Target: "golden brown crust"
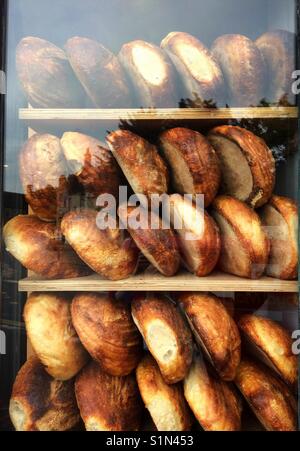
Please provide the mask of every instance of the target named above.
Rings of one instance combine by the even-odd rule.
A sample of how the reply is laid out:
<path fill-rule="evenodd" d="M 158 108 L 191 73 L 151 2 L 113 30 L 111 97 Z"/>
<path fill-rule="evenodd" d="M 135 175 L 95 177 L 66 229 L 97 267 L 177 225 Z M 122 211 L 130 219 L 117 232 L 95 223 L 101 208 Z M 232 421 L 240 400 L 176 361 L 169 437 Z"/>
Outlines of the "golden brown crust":
<path fill-rule="evenodd" d="M 269 264 L 267 268 L 267 275 L 281 279 L 292 280 L 297 278 L 298 270 L 298 208 L 295 201 L 285 197 L 273 195 L 268 203 L 261 212 L 261 218 L 267 234 L 269 236 L 271 247 Z M 283 224 L 278 223 L 278 219 L 272 215 L 272 208 L 280 215 Z M 285 228 L 282 229 L 282 224 Z"/>
<path fill-rule="evenodd" d="M 88 431 L 135 431 L 139 430 L 142 415 L 142 404 L 136 381 L 133 375 L 122 377 L 118 377 L 112 376 L 104 372 L 96 362 L 92 362 L 76 377 L 75 389 L 77 401 L 82 418 Z"/>
<path fill-rule="evenodd" d="M 166 384 L 154 359 L 150 355 L 146 355 L 137 367 L 136 374 L 138 386 L 145 405 L 149 412 L 158 431 L 189 431 L 192 424 L 192 420 L 189 408 L 185 400 L 181 384 L 176 384 L 170 385 Z"/>
<path fill-rule="evenodd" d="M 38 108 L 79 108 L 83 106 L 84 92 L 74 74 L 64 51 L 48 41 L 35 37 L 24 37 L 17 46 L 16 61 L 18 76 L 24 92 L 32 106 Z"/>
<path fill-rule="evenodd" d="M 201 357 L 196 357 L 188 374 L 184 381 L 184 391 L 185 397 L 192 411 L 204 430 L 209 431 L 239 431 L 241 428 L 241 417 L 242 405 L 232 385 L 219 379 L 204 362 Z"/>
<path fill-rule="evenodd" d="M 11 253 L 25 268 L 48 279 L 59 279 L 74 278 L 89 275 L 91 271 L 84 264 L 67 244 L 63 242 L 60 231 L 53 223 L 46 223 L 34 216 L 19 215 L 10 220 L 4 227 L 3 231 L 3 235 L 7 251 Z"/>
<path fill-rule="evenodd" d="M 127 278 L 135 272 L 137 264 L 138 254 L 137 249 L 131 239 L 122 231 L 119 228 L 102 230 L 97 226 L 97 212 L 93 210 L 84 209 L 76 211 L 72 211 L 65 215 L 61 223 L 62 232 L 69 243 L 84 262 L 97 273 L 111 280 L 119 280 Z"/>
<path fill-rule="evenodd" d="M 209 138 L 212 142 L 215 136 L 221 136 L 233 142 L 238 145 L 242 153 L 246 159 L 250 168 L 253 180 L 253 187 L 248 199 L 241 199 L 255 208 L 260 207 L 266 203 L 271 197 L 275 184 L 275 174 L 276 176 L 275 161 L 271 151 L 266 144 L 264 140 L 255 135 L 247 129 L 236 126 L 229 126 L 225 125 L 214 128 L 209 134 Z M 224 194 L 232 195 L 234 198 L 234 193 L 230 192 L 224 192 Z M 216 151 L 218 155 L 218 148 L 215 147 Z"/>
<path fill-rule="evenodd" d="M 184 311 L 198 344 L 204 351 L 221 378 L 225 380 L 229 381 L 234 380 L 241 356 L 241 343 L 239 331 L 233 319 L 222 302 L 215 296 L 211 294 L 195 293 L 186 293 L 178 295 L 178 300 L 180 305 Z"/>
<path fill-rule="evenodd" d="M 102 194 L 111 194 L 117 198 L 120 183 L 120 174 L 119 169 L 115 161 L 106 145 L 100 141 L 92 137 L 76 132 L 68 132 L 63 135 L 61 142 L 62 148 L 71 171 L 76 177 L 87 193 L 91 194 L 96 197 Z"/>
<path fill-rule="evenodd" d="M 216 152 L 205 137 L 198 132 L 186 128 L 178 127 L 166 131 L 161 134 L 159 138 L 160 146 L 168 162 L 172 169 L 173 185 L 177 192 L 181 194 L 203 194 L 205 207 L 209 205 L 217 194 L 219 188 L 221 177 L 221 171 L 219 161 Z M 183 165 L 185 165 L 191 181 L 187 183 L 183 171 Z"/>
<path fill-rule="evenodd" d="M 173 384 L 183 379 L 188 371 L 192 360 L 192 339 L 190 331 L 188 327 L 174 303 L 167 298 L 156 294 L 145 293 L 136 296 L 132 303 L 132 316 L 144 339 L 150 352 L 157 362 L 164 379 L 168 384 Z"/>
<path fill-rule="evenodd" d="M 219 196 L 214 200 L 213 207 L 213 216 L 220 228 L 222 245 L 221 256 L 219 262 L 220 270 L 243 277 L 252 278 L 259 278 L 265 270 L 268 261 L 270 245 L 259 218 L 257 214 L 248 206 L 244 203 L 238 200 L 228 196 Z M 224 227 L 223 220 L 232 231 L 232 237 Z M 233 250 L 232 243 L 233 239 L 237 241 Z"/>
<path fill-rule="evenodd" d="M 296 385 L 297 379 L 298 360 L 296 355 L 292 351 L 293 342 L 292 341 L 291 334 L 286 329 L 276 322 L 270 319 L 260 316 L 247 314 L 240 317 L 238 323 L 238 324 L 246 339 L 261 351 L 272 368 L 276 370 L 287 383 L 291 385 Z"/>
<path fill-rule="evenodd" d="M 224 97 L 224 81 L 222 72 L 217 62 L 211 53 L 200 41 L 190 34 L 182 32 L 171 32 L 165 37 L 161 43 L 161 47 L 166 51 L 175 66 L 185 88 L 185 96 L 189 104 L 196 104 L 198 107 L 207 105 L 212 106 L 219 105 L 223 105 Z"/>
<path fill-rule="evenodd" d="M 26 142 L 21 151 L 19 157 L 20 177 L 26 199 L 33 211 L 40 219 L 47 221 L 55 221 L 63 215 L 65 202 L 67 198 L 70 188 L 67 165 L 62 150 L 59 138 L 52 135 L 46 134 L 41 135 L 35 134 Z"/>
<path fill-rule="evenodd" d="M 138 103 L 136 107 L 151 108 L 165 108 L 177 106 L 175 79 L 175 73 L 172 66 L 163 51 L 158 47 L 153 44 L 140 40 L 136 40 L 123 45 L 118 56 L 120 62 L 132 83 Z"/>
<path fill-rule="evenodd" d="M 131 102 L 129 90 L 123 70 L 116 56 L 101 44 L 96 41 L 82 37 L 73 37 L 66 42 L 65 49 L 71 65 L 74 71 L 86 92 L 96 108 L 130 108 Z"/>
<path fill-rule="evenodd" d="M 293 72 L 296 68 L 296 37 L 294 33 L 284 30 L 275 30 L 277 31 L 266 32 L 255 41 L 256 44 L 263 56 L 266 64 L 268 75 L 268 92 L 267 99 L 269 102 L 285 106 L 295 105 L 295 96 L 292 91 L 291 87 L 292 83 L 292 76 Z"/>
<path fill-rule="evenodd" d="M 244 359 L 239 366 L 235 382 L 251 408 L 257 417 L 266 429 L 270 431 L 297 431 L 297 404 L 292 394 L 284 383 L 277 377 L 266 367 L 253 361 L 248 359 Z"/>
<path fill-rule="evenodd" d="M 171 228 L 163 228 L 163 221 L 154 212 L 150 213 L 141 207 L 137 208 L 124 205 L 120 205 L 118 213 L 121 221 L 127 228 L 133 240 L 144 255 L 157 270 L 166 277 L 170 277 L 176 274 L 179 269 L 180 263 L 180 256 L 176 236 Z M 159 226 L 157 228 L 151 227 L 152 221 Z M 136 221 L 140 227 L 138 229 Z M 138 215 L 138 221 L 135 220 Z"/>
<path fill-rule="evenodd" d="M 20 370 L 14 383 L 10 404 L 10 417 L 16 430 L 21 431 L 64 431 L 72 429 L 79 423 L 80 417 L 76 402 L 74 390 L 74 380 L 70 380 L 66 382 L 62 382 L 52 379 L 50 375 L 46 373 L 42 365 L 36 357 L 31 357 L 23 366 Z"/>
<path fill-rule="evenodd" d="M 187 269 L 199 277 L 207 275 L 213 271 L 219 259 L 221 248 L 220 234 L 217 226 L 214 220 L 208 215 L 206 211 L 202 211 L 193 204 L 185 202 L 182 196 L 175 194 L 170 196 L 170 207 L 171 217 L 174 221 L 180 219 L 182 226 L 176 229 L 178 245 L 180 250 L 183 261 Z"/>
<path fill-rule="evenodd" d="M 230 107 L 243 107 L 258 106 L 263 99 L 265 94 L 266 74 L 266 66 L 262 55 L 254 42 L 245 36 L 237 34 L 228 34 L 218 37 L 214 42 L 211 50 L 213 55 L 218 62 L 222 70 L 229 93 L 228 103 Z"/>
<path fill-rule="evenodd" d="M 135 369 L 142 356 L 142 339 L 132 319 L 130 308 L 124 301 L 115 299 L 112 294 L 83 293 L 75 296 L 72 303 L 72 318 L 74 326 L 79 336 L 81 341 L 90 354 L 102 367 L 106 372 L 114 376 L 125 376 Z"/>
<path fill-rule="evenodd" d="M 118 130 L 109 134 L 106 139 L 110 149 L 117 161 L 133 190 L 137 194 L 143 194 L 149 197 L 152 194 L 162 194 L 168 192 L 168 174 L 167 167 L 157 151 L 156 147 L 141 137 L 127 130 Z"/>
<path fill-rule="evenodd" d="M 60 294 L 42 293 L 31 293 L 28 298 L 24 310 L 24 317 L 27 335 L 34 350 L 38 357 L 45 367 L 45 370 L 54 378 L 60 380 L 68 380 L 74 377 L 88 361 L 88 355 L 81 344 L 72 323 L 71 314 L 71 299 Z"/>

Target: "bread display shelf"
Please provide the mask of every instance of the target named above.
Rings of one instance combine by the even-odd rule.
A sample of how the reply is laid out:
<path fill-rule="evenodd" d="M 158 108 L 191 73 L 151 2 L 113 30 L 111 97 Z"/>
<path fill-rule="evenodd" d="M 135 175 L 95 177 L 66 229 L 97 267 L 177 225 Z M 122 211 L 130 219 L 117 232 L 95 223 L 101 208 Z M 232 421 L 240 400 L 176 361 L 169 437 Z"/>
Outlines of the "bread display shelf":
<path fill-rule="evenodd" d="M 298 283 L 295 281 L 286 281 L 265 277 L 258 280 L 250 280 L 222 273 L 215 272 L 207 277 L 198 278 L 191 274 L 186 272 L 182 272 L 175 277 L 167 278 L 159 274 L 147 273 L 137 275 L 128 279 L 117 281 L 110 281 L 102 278 L 96 274 L 89 276 L 75 279 L 55 280 L 44 280 L 34 276 L 31 276 L 19 282 L 19 290 L 22 292 L 51 291 L 53 292 L 60 291 L 70 292 L 75 291 L 181 291 L 204 291 L 227 292 L 283 292 L 298 293 Z"/>

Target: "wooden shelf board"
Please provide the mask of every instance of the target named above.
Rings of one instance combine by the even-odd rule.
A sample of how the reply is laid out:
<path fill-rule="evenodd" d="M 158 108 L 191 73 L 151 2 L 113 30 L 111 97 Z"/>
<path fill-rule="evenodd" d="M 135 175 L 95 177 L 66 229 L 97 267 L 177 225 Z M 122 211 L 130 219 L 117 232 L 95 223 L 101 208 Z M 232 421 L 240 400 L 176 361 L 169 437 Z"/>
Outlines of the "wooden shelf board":
<path fill-rule="evenodd" d="M 251 292 L 289 292 L 293 293 L 298 292 L 298 281 L 284 281 L 267 277 L 264 277 L 258 280 L 251 280 L 216 272 L 206 277 L 199 278 L 189 273 L 183 272 L 172 278 L 166 278 L 159 274 L 151 272 L 146 272 L 121 281 L 110 281 L 102 278 L 96 274 L 86 277 L 74 279 L 62 280 L 43 280 L 35 276 L 31 276 L 19 282 L 19 290 L 23 292 L 48 291 L 63 291 L 67 292 L 78 291 L 177 291 L 188 291 Z"/>
<path fill-rule="evenodd" d="M 102 121 L 115 120 L 130 121 L 145 120 L 149 121 L 154 120 L 184 120 L 217 119 L 268 119 L 284 118 L 287 119 L 297 119 L 299 110 L 295 107 L 257 107 L 255 108 L 220 108 L 216 109 L 202 108 L 185 108 L 149 109 L 145 110 L 141 109 L 35 109 L 31 108 L 19 110 L 19 119 L 26 121 L 57 121 L 62 120 L 71 121 Z"/>

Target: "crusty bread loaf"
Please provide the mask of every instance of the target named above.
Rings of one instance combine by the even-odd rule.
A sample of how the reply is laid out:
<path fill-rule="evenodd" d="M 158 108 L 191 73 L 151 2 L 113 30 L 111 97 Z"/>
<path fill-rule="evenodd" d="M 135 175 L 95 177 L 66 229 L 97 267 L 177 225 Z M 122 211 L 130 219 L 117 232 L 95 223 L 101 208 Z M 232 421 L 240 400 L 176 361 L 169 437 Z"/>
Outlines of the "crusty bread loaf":
<path fill-rule="evenodd" d="M 66 239 L 83 261 L 97 273 L 111 280 L 118 280 L 127 278 L 135 272 L 137 264 L 138 254 L 137 248 L 123 230 L 122 232 L 119 228 L 102 230 L 97 226 L 97 212 L 93 210 L 83 209 L 82 210 L 72 211 L 66 214 L 63 219 L 61 225 L 62 231 Z"/>
<path fill-rule="evenodd" d="M 254 413 L 265 428 L 269 431 L 297 431 L 297 403 L 293 395 L 284 383 L 270 370 L 263 365 L 248 359 L 243 359 L 238 369 L 237 376 L 235 382 Z"/>
<path fill-rule="evenodd" d="M 101 44 L 94 40 L 83 37 L 71 37 L 64 46 L 71 65 L 74 71 L 86 92 L 96 108 L 130 108 L 131 102 L 129 90 L 123 70 L 116 56 Z"/>
<path fill-rule="evenodd" d="M 32 106 L 38 108 L 79 108 L 85 105 L 84 101 L 85 94 L 72 69 L 64 51 L 46 40 L 35 37 L 24 37 L 17 46 L 16 57 L 16 61 L 17 71 L 22 88 Z"/>
<path fill-rule="evenodd" d="M 293 344 L 290 332 L 283 327 L 278 323 L 268 318 L 252 314 L 246 314 L 239 318 L 238 324 L 243 334 L 253 351 L 257 356 L 262 358 L 264 362 L 273 369 L 290 385 L 296 386 L 297 380 L 298 358 L 292 351 Z"/>
<path fill-rule="evenodd" d="M 268 201 L 272 194 L 274 188 L 276 171 L 275 166 L 275 162 L 271 151 L 263 140 L 246 129 L 236 126 L 229 126 L 225 125 L 214 128 L 207 137 L 216 151 L 220 161 L 222 174 L 222 192 L 249 204 L 255 208 L 260 207 Z"/>
<path fill-rule="evenodd" d="M 277 30 L 267 32 L 260 36 L 255 42 L 264 57 L 267 69 L 267 79 L 268 83 L 267 92 L 267 101 L 273 104 L 279 104 L 285 106 L 295 105 L 296 98 L 292 91 L 293 77 L 292 79 L 293 72 L 296 68 L 296 36 L 294 33 L 284 30 Z"/>
<path fill-rule="evenodd" d="M 169 197 L 170 215 L 173 227 L 177 224 L 180 227 L 176 227 L 179 248 L 181 253 L 182 259 L 185 265 L 189 271 L 200 277 L 207 275 L 212 272 L 216 265 L 220 256 L 221 244 L 220 236 L 218 228 L 214 220 L 209 216 L 207 212 L 198 208 L 192 203 L 186 201 L 180 194 L 175 194 Z"/>
<path fill-rule="evenodd" d="M 132 83 L 136 97 L 137 107 L 150 108 L 162 108 L 175 107 L 179 101 L 176 97 L 176 84 L 175 73 L 171 64 L 162 50 L 155 45 L 141 40 L 136 40 L 123 45 L 118 56 L 120 62 Z"/>
<path fill-rule="evenodd" d="M 63 153 L 59 138 L 48 134 L 35 134 L 26 142 L 21 151 L 19 156 L 20 172 L 20 177 L 26 199 L 35 214 L 41 219 L 47 221 L 55 221 L 61 217 L 66 207 L 66 202 L 70 189 L 67 164 L 65 159 Z"/>
<path fill-rule="evenodd" d="M 219 379 L 202 359 L 201 357 L 197 356 L 194 361 L 187 376 L 184 381 L 184 391 L 185 397 L 190 407 L 203 429 L 207 431 L 239 431 L 241 428 L 241 414 L 242 408 L 241 403 L 232 385 Z"/>
<path fill-rule="evenodd" d="M 137 194 L 142 194 L 149 196 L 152 194 L 162 194 L 168 192 L 168 174 L 167 167 L 157 151 L 156 147 L 141 137 L 127 130 L 118 130 L 111 133 L 107 137 L 107 142 L 110 149 L 122 170 L 133 190 Z"/>
<path fill-rule="evenodd" d="M 268 263 L 270 244 L 266 234 L 263 229 L 261 222 L 257 214 L 248 206 L 244 203 L 238 200 L 228 196 L 219 196 L 214 200 L 212 214 L 219 227 L 221 235 L 221 254 L 219 262 L 220 269 L 225 272 L 242 277 L 251 278 L 255 279 L 260 277 L 264 272 Z"/>
<path fill-rule="evenodd" d="M 215 151 L 206 138 L 198 132 L 186 128 L 178 127 L 163 132 L 159 137 L 159 141 L 161 149 L 172 170 L 172 183 L 177 193 L 184 194 L 203 194 L 205 207 L 209 205 L 217 194 L 219 188 L 221 177 L 221 172 L 218 158 Z"/>
<path fill-rule="evenodd" d="M 118 196 L 119 185 L 121 185 L 119 169 L 115 161 L 106 145 L 100 141 L 92 137 L 76 132 L 66 132 L 62 137 L 61 142 L 62 148 L 72 174 L 76 176 L 79 182 L 84 188 L 85 192 L 95 197 L 104 194 L 111 194 L 117 198 Z"/>
<path fill-rule="evenodd" d="M 88 355 L 80 342 L 72 323 L 71 314 L 71 299 L 65 295 L 48 293 L 31 293 L 28 298 L 24 310 L 24 318 L 26 327 L 26 331 L 32 347 L 48 373 L 54 378 L 60 380 L 68 380 L 74 377 L 88 361 Z"/>
<path fill-rule="evenodd" d="M 161 47 L 166 51 L 176 68 L 185 89 L 184 96 L 188 105 L 205 106 L 222 106 L 224 101 L 224 81 L 221 69 L 211 53 L 198 39 L 188 33 L 180 32 L 171 32 L 165 37 L 161 43 Z"/>
<path fill-rule="evenodd" d="M 92 362 L 82 370 L 82 372 L 76 377 L 75 389 L 78 406 L 87 431 L 124 431 L 126 432 L 139 430 L 140 425 L 142 418 L 142 404 L 137 384 L 134 375 L 119 377 L 112 376 L 104 372 L 96 362 Z"/>
<path fill-rule="evenodd" d="M 204 352 L 215 369 L 223 380 L 229 381 L 234 380 L 241 356 L 241 344 L 240 335 L 236 324 L 224 305 L 217 297 L 211 294 L 197 293 L 184 293 L 178 295 L 178 301 L 187 318 L 198 344 Z"/>
<path fill-rule="evenodd" d="M 142 356 L 142 338 L 137 329 L 132 319 L 130 308 L 123 300 L 116 300 L 113 294 L 99 293 L 82 293 L 75 296 L 72 303 L 72 318 L 74 326 L 83 344 L 90 354 L 101 366 L 106 372 L 114 376 L 125 376 L 132 372 L 136 367 Z"/>
<path fill-rule="evenodd" d="M 76 402 L 74 390 L 74 380 L 70 380 L 65 382 L 54 380 L 45 370 L 42 365 L 36 357 L 31 357 L 20 370 L 14 383 L 9 408 L 9 412 L 12 423 L 17 431 L 66 431 L 74 428 L 80 422 L 80 417 Z"/>
<path fill-rule="evenodd" d="M 121 222 L 128 230 L 135 243 L 150 263 L 162 274 L 167 277 L 175 275 L 179 269 L 180 263 L 180 255 L 176 237 L 172 229 L 164 226 L 163 222 L 155 212 L 151 212 L 141 207 L 137 209 L 134 207 L 130 207 L 125 204 L 120 206 L 118 212 Z"/>
<path fill-rule="evenodd" d="M 264 206 L 260 214 L 261 219 L 266 232 L 270 240 L 271 247 L 269 263 L 266 271 L 269 276 L 288 280 L 297 279 L 298 269 L 298 208 L 296 202 L 289 198 L 273 195 L 268 204 Z"/>
<path fill-rule="evenodd" d="M 138 365 L 136 373 L 137 381 L 142 398 L 147 409 L 150 413 L 152 419 L 158 431 L 189 431 L 191 426 L 192 420 L 188 405 L 185 400 L 181 384 L 176 384 L 170 385 L 166 384 L 154 359 L 148 354 Z"/>
<path fill-rule="evenodd" d="M 84 264 L 67 244 L 63 242 L 60 231 L 54 224 L 44 222 L 34 216 L 28 215 L 19 215 L 10 220 L 4 227 L 3 234 L 6 250 L 11 254 L 27 269 L 48 279 L 59 279 L 74 278 L 89 275 L 91 271 Z"/>
<path fill-rule="evenodd" d="M 187 325 L 173 302 L 167 298 L 158 294 L 145 293 L 138 295 L 133 299 L 132 306 L 132 313 L 134 321 L 143 336 L 144 339 L 150 352 L 157 362 L 163 377 L 167 384 L 171 384 L 175 383 L 183 379 L 188 372 L 192 359 L 192 339 L 190 331 Z"/>
<path fill-rule="evenodd" d="M 258 106 L 264 98 L 266 93 L 265 89 L 266 85 L 266 68 L 264 59 L 260 51 L 255 44 L 255 43 L 245 36 L 237 34 L 227 34 L 217 38 L 213 44 L 211 50 L 213 55 L 218 62 L 223 73 L 228 92 L 227 102 L 230 107 L 243 107 Z"/>

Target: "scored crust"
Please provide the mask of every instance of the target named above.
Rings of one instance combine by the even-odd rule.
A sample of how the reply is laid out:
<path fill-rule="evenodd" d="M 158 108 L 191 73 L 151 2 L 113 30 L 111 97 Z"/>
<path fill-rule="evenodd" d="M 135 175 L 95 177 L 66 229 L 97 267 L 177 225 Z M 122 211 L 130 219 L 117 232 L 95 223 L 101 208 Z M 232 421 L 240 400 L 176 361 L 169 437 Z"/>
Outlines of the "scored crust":
<path fill-rule="evenodd" d="M 269 366 L 277 371 L 282 378 L 290 385 L 295 385 L 297 381 L 298 358 L 292 351 L 293 342 L 290 333 L 278 323 L 270 319 L 255 315 L 246 314 L 241 316 L 239 319 L 238 324 L 244 335 L 266 358 L 264 361 L 268 362 Z"/>
<path fill-rule="evenodd" d="M 211 294 L 193 293 L 185 293 L 178 295 L 178 302 L 184 312 L 200 348 L 203 349 L 210 362 L 223 380 L 229 381 L 234 380 L 241 356 L 241 343 L 239 331 L 232 317 L 222 302 L 215 296 Z"/>
<path fill-rule="evenodd" d="M 297 431 L 297 403 L 293 395 L 284 383 L 277 377 L 265 366 L 248 359 L 243 359 L 238 369 L 237 375 L 235 382 L 251 408 L 259 420 L 268 431 Z"/>
<path fill-rule="evenodd" d="M 194 361 L 187 376 L 184 381 L 184 391 L 185 397 L 190 407 L 201 426 L 207 431 L 239 431 L 241 428 L 241 419 L 242 405 L 232 385 L 219 379 L 204 362 L 201 357 L 197 356 Z"/>
<path fill-rule="evenodd" d="M 81 341 L 94 360 L 98 362 L 106 372 L 114 376 L 124 376 L 129 374 L 137 365 L 142 356 L 142 339 L 132 319 L 130 308 L 123 300 L 118 300 L 111 294 L 84 293 L 75 296 L 72 303 L 72 318 L 74 326 L 79 336 Z"/>
<path fill-rule="evenodd" d="M 222 271 L 242 277 L 252 278 L 255 279 L 261 277 L 265 270 L 268 262 L 270 243 L 264 231 L 260 220 L 257 214 L 246 204 L 238 200 L 228 196 L 219 196 L 214 200 L 212 214 L 218 225 L 221 233 L 221 239 L 222 245 L 219 265 Z"/>
<path fill-rule="evenodd" d="M 219 188 L 221 177 L 221 173 L 219 161 L 215 151 L 206 138 L 198 132 L 186 128 L 178 127 L 166 131 L 161 134 L 159 138 L 160 147 L 172 170 L 172 182 L 174 187 L 179 194 L 203 194 L 205 207 L 209 205 L 217 194 Z"/>
<path fill-rule="evenodd" d="M 155 361 L 149 354 L 139 364 L 136 371 L 137 383 L 146 408 L 150 413 L 152 419 L 158 431 L 186 431 L 190 430 L 192 420 L 188 405 L 185 400 L 182 387 L 180 384 L 169 385 L 165 382 Z"/>
<path fill-rule="evenodd" d="M 269 263 L 267 267 L 267 275 L 285 280 L 292 280 L 297 278 L 298 270 L 298 208 L 296 202 L 291 199 L 285 197 L 273 195 L 268 204 L 263 209 L 260 214 L 266 232 L 269 237 L 271 246 Z"/>
<path fill-rule="evenodd" d="M 146 293 L 145 295 L 139 295 L 135 297 L 132 303 L 132 316 L 145 341 L 150 352 L 157 362 L 163 377 L 167 384 L 172 384 L 184 379 L 192 360 L 192 354 L 193 350 L 191 333 L 187 325 L 173 302 L 168 299 L 157 294 Z"/>
<path fill-rule="evenodd" d="M 225 125 L 214 128 L 209 134 L 208 138 L 217 153 L 221 163 L 222 171 L 222 185 L 223 193 L 234 197 L 249 204 L 255 208 L 260 207 L 268 201 L 272 194 L 275 184 L 275 161 L 271 151 L 263 140 L 246 129 L 236 126 L 229 126 Z"/>

